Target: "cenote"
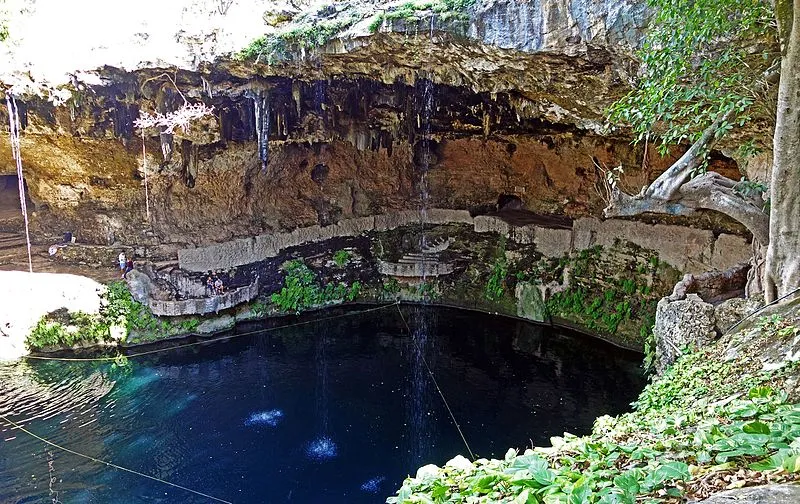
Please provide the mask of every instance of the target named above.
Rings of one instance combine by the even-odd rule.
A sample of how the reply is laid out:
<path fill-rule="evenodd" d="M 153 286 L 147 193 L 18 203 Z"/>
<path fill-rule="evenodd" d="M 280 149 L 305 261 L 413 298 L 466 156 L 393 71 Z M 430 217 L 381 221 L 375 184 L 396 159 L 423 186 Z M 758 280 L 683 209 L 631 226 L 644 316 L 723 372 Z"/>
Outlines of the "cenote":
<path fill-rule="evenodd" d="M 64 447 L 231 502 L 314 502 L 375 503 L 394 493 L 408 473 L 429 462 L 440 465 L 458 454 L 469 454 L 426 368 L 426 361 L 476 457 L 502 457 L 508 447 L 539 445 L 564 432 L 587 433 L 597 415 L 622 413 L 644 385 L 638 355 L 568 331 L 480 313 L 441 308 L 402 306 L 402 312 L 414 336 L 412 341 L 395 305 L 364 312 L 325 311 L 301 320 L 305 324 L 252 333 L 267 326 L 298 322 L 295 318 L 237 327 L 231 339 L 163 351 L 131 359 L 126 367 L 106 363 L 32 361 L 0 367 L 0 413 L 38 435 Z M 61 451 L 4 424 L 0 446 L 0 502 L 50 502 L 54 498 L 66 503 L 145 502 L 214 502 L 209 499 Z"/>

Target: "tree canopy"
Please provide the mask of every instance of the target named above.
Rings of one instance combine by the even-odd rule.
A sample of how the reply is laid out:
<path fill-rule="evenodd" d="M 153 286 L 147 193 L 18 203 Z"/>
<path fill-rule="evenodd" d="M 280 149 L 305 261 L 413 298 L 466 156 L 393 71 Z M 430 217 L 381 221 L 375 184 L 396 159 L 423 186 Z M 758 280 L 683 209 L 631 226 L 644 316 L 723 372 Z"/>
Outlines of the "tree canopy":
<path fill-rule="evenodd" d="M 674 144 L 699 141 L 704 130 L 725 113 L 732 117 L 722 123 L 715 133 L 718 137 L 749 120 L 748 110 L 759 97 L 764 71 L 778 59 L 775 23 L 771 7 L 764 0 L 648 0 L 656 12 L 639 54 L 642 70 L 633 90 L 609 109 L 609 120 L 615 123 L 626 123 L 634 127 L 637 142 L 647 137 L 657 137 L 664 151 Z"/>
<path fill-rule="evenodd" d="M 649 0 L 657 12 L 641 53 L 642 72 L 634 90 L 610 108 L 610 119 L 629 123 L 637 133 L 637 140 L 655 135 L 664 147 L 687 141 L 693 144 L 684 155 L 638 195 L 627 195 L 614 185 L 605 213 L 607 217 L 630 216 L 650 211 L 688 216 L 701 209 L 719 211 L 743 223 L 752 233 L 758 245 L 767 246 L 766 259 L 754 258 L 754 280 L 763 279 L 763 284 L 753 281 L 756 290 L 763 290 L 767 301 L 793 294 L 800 284 L 800 24 L 796 15 L 800 10 L 800 0 L 776 0 L 774 5 L 758 0 Z M 703 160 L 718 139 L 748 120 L 750 107 L 762 101 L 776 75 L 780 76 L 775 113 L 775 130 L 773 140 L 773 162 L 769 188 L 770 207 L 768 217 L 759 192 L 738 191 L 737 182 L 713 173 L 702 173 Z M 776 38 L 781 52 L 774 52 Z"/>

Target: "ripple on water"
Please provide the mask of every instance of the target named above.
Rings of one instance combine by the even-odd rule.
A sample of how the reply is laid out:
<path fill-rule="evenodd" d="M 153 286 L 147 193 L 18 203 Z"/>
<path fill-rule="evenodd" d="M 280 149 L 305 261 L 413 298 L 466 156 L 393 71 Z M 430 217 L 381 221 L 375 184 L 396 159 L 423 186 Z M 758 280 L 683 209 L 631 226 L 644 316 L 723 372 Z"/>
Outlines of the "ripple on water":
<path fill-rule="evenodd" d="M 338 452 L 338 446 L 328 437 L 321 437 L 310 442 L 306 449 L 307 456 L 313 460 L 318 461 L 322 461 L 331 459 L 337 456 Z"/>
<path fill-rule="evenodd" d="M 377 476 L 363 483 L 360 487 L 362 491 L 375 494 L 379 492 L 381 484 L 386 480 L 386 476 Z"/>
<path fill-rule="evenodd" d="M 244 421 L 245 426 L 265 426 L 276 427 L 284 415 L 282 410 L 276 409 L 254 413 Z"/>

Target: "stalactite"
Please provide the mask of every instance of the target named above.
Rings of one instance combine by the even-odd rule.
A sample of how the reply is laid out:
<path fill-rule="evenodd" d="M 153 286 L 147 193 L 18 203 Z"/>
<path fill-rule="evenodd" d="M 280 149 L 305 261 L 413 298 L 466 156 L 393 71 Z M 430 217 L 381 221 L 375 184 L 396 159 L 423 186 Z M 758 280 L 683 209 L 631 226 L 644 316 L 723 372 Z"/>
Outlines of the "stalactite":
<path fill-rule="evenodd" d="M 295 103 L 298 118 L 302 116 L 302 90 L 300 82 L 295 80 L 292 84 L 292 96 Z"/>
<path fill-rule="evenodd" d="M 113 108 L 114 113 L 113 118 L 114 133 L 116 137 L 125 140 L 129 140 L 133 133 L 133 114 L 130 112 L 132 107 L 125 103 L 121 102 L 115 100 Z"/>
<path fill-rule="evenodd" d="M 173 135 L 170 133 L 160 132 L 160 141 L 163 158 L 165 163 L 170 163 L 173 153 Z"/>
<path fill-rule="evenodd" d="M 269 92 L 262 89 L 256 91 L 252 94 L 252 98 L 254 106 L 256 138 L 257 139 L 259 156 L 262 164 L 262 171 L 266 173 L 269 159 L 269 136 L 271 124 L 270 123 L 270 113 Z"/>
<path fill-rule="evenodd" d="M 18 180 L 18 186 L 21 210 L 24 218 L 28 259 L 29 263 L 29 272 L 32 272 L 31 244 L 29 230 L 29 224 L 27 212 L 23 173 L 22 167 L 19 136 L 20 134 L 21 124 L 19 110 L 12 94 L 7 92 L 6 95 L 6 101 L 8 112 L 10 129 L 9 134 L 13 159 L 15 160 Z"/>
<path fill-rule="evenodd" d="M 183 138 L 181 145 L 182 171 L 185 184 L 188 188 L 193 188 L 195 185 L 195 181 L 197 174 L 198 152 L 198 146 L 191 141 Z"/>

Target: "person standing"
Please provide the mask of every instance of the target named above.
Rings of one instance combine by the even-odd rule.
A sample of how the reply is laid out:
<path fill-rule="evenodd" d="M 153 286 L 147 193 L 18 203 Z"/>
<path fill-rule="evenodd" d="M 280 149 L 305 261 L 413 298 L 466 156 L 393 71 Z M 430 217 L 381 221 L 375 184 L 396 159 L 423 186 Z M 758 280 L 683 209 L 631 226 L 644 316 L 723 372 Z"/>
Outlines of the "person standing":
<path fill-rule="evenodd" d="M 209 271 L 206 277 L 205 282 L 205 291 L 207 296 L 213 296 L 215 287 L 214 286 L 214 279 L 212 275 L 211 271 Z"/>
<path fill-rule="evenodd" d="M 125 267 L 123 275 L 123 278 L 127 278 L 127 274 L 134 269 L 134 264 L 132 258 L 128 258 Z"/>
<path fill-rule="evenodd" d="M 118 259 L 120 270 L 122 273 L 122 278 L 126 277 L 125 276 L 125 273 L 127 261 L 126 256 L 124 252 L 120 252 Z"/>

